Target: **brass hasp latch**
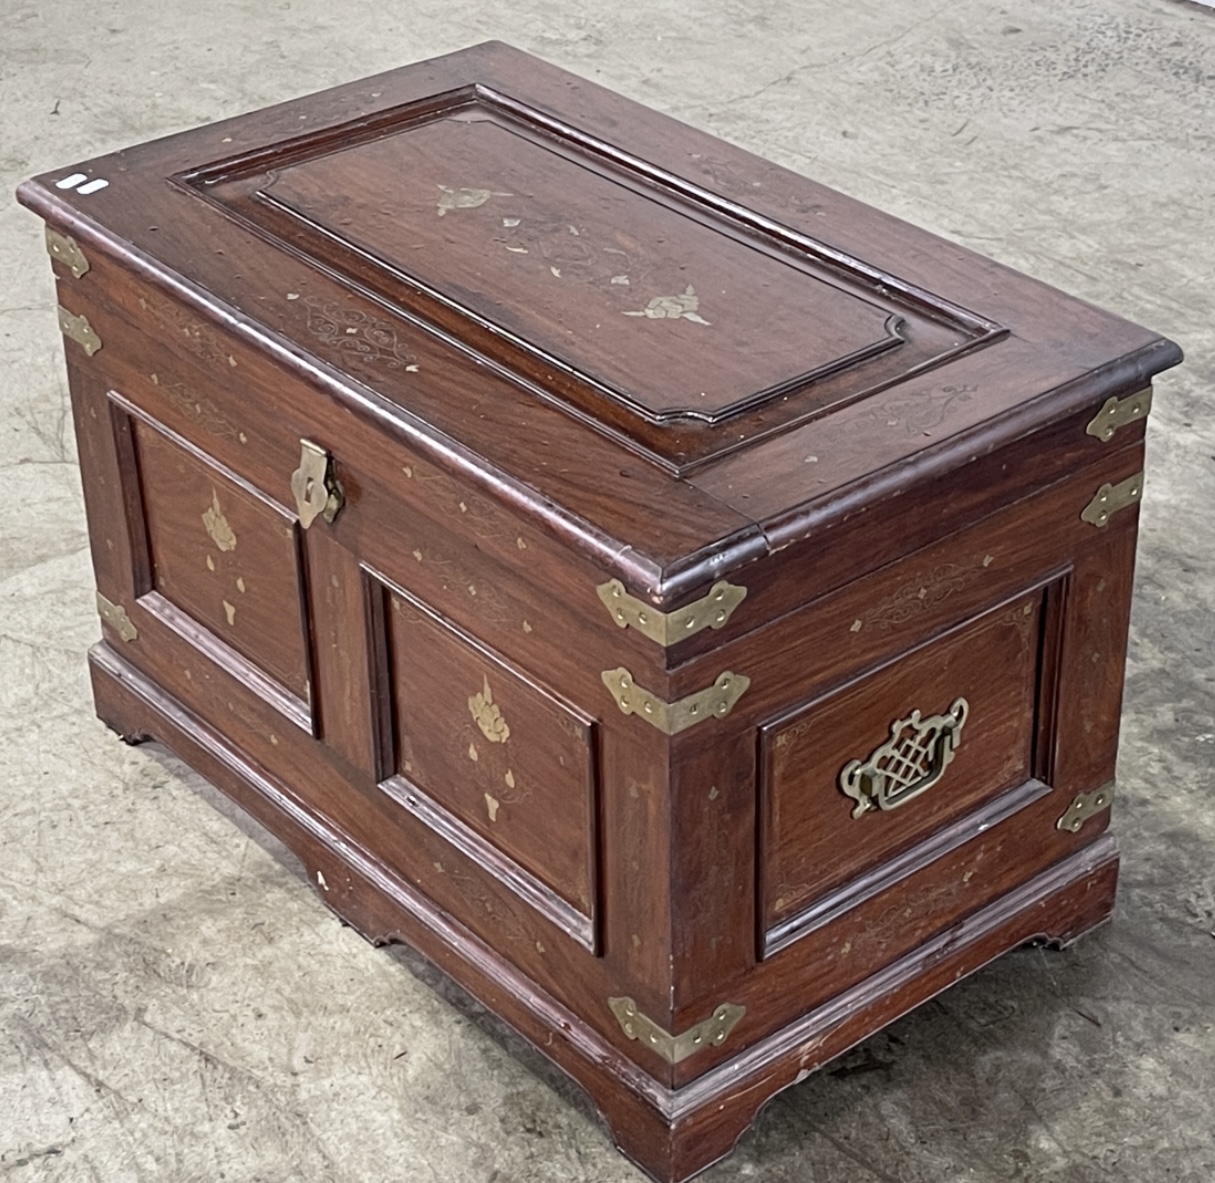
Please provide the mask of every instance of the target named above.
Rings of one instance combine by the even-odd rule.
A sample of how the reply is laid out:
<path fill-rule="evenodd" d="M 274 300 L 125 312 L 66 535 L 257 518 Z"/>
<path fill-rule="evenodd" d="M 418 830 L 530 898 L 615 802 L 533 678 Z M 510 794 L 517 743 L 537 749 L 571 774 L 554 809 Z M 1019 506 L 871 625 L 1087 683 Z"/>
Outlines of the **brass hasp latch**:
<path fill-rule="evenodd" d="M 326 450 L 310 440 L 301 438 L 300 466 L 291 474 L 291 487 L 296 503 L 300 524 L 307 530 L 319 515 L 332 524 L 344 505 L 344 494 L 333 472 L 332 458 Z"/>

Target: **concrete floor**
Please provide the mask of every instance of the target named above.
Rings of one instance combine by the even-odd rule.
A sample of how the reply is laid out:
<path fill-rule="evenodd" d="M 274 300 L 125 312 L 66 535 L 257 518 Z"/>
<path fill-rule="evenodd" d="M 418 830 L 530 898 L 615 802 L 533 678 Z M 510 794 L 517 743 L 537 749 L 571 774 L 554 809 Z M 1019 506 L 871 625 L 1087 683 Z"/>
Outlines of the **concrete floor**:
<path fill-rule="evenodd" d="M 1004 6 L 972 0 L 711 0 L 705 3 L 458 0 L 334 4 L 331 0 L 0 0 L 0 189 L 41 170 L 487 38 L 501 37 L 1162 331 L 1187 348 L 1188 364 L 1161 379 L 1154 411 L 1116 816 L 1126 858 L 1117 922 L 1063 954 L 1025 949 L 964 983 L 773 1103 L 733 1157 L 705 1179 L 870 1183 L 1215 1180 L 1215 315 L 1215 11 L 1171 0 L 1032 0 Z M 613 1151 L 580 1096 L 481 1010 L 404 953 L 376 951 L 333 921 L 288 855 L 159 748 L 127 749 L 92 719 L 83 654 L 98 632 L 49 273 L 36 220 L 7 202 L 0 211 L 0 472 L 0 1030 L 0 1179 L 16 1181 L 409 1183 L 621 1183 L 641 1177 Z"/>

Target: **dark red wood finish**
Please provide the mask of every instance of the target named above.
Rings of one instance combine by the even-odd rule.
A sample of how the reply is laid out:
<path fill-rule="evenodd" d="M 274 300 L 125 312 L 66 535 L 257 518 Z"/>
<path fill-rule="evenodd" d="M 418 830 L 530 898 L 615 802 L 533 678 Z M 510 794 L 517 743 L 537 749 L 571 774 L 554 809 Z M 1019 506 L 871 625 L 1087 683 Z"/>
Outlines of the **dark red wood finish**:
<path fill-rule="evenodd" d="M 622 1149 L 656 1178 L 681 1181 L 726 1153 L 765 1100 L 908 1009 L 1023 940 L 1069 940 L 1109 916 L 1118 859 L 1102 808 L 1073 831 L 1056 825 L 1076 800 L 1113 782 L 1137 517 L 1132 504 L 1098 525 L 1081 517 L 1100 489 L 1142 472 L 1142 421 L 1104 440 L 1085 430 L 1108 398 L 1134 393 L 1181 356 L 1170 342 L 500 45 L 488 45 L 67 169 L 110 181 L 86 195 L 43 176 L 19 195 L 85 254 L 83 275 L 55 261 L 60 305 L 88 321 L 102 347 L 65 342 L 98 589 L 110 605 L 91 661 L 99 715 L 125 736 L 165 741 L 293 846 L 326 903 L 375 941 L 407 940 L 456 977 L 589 1089 Z M 857 815 L 838 777 L 885 742 L 896 719 L 943 712 L 960 696 L 970 708 L 959 748 L 937 784 L 902 807 Z M 665 646 L 613 620 L 596 589 L 613 577 L 654 610 L 680 609 L 726 578 L 747 590 L 728 621 Z M 620 709 L 602 674 L 621 667 L 655 698 L 673 704 L 729 673 L 750 683 L 730 711 L 671 735 Z M 730 1004 L 744 1009 L 729 1035 L 671 1063 L 623 1028 L 609 1002 L 622 998 L 676 1036 Z M 304 439 L 330 453 L 345 505 L 305 528 L 290 485 Z"/>

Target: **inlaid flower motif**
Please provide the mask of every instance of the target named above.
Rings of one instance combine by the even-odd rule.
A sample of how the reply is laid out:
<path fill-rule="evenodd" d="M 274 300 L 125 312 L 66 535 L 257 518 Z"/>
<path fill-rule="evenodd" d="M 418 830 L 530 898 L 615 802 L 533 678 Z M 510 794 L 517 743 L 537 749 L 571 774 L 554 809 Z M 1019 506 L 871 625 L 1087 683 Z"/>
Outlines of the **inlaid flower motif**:
<path fill-rule="evenodd" d="M 638 311 L 625 311 L 624 316 L 643 316 L 650 319 L 685 319 L 708 327 L 710 323 L 698 314 L 699 298 L 695 293 L 693 288 L 690 284 L 682 295 L 656 297 L 650 300 L 645 309 Z"/>
<path fill-rule="evenodd" d="M 213 489 L 212 505 L 205 510 L 201 516 L 207 532 L 219 550 L 227 552 L 235 549 L 237 542 L 236 536 L 222 511 L 217 493 Z"/>
<path fill-rule="evenodd" d="M 506 197 L 513 196 L 508 193 L 498 193 L 488 190 L 468 187 L 454 188 L 439 184 L 440 195 L 437 208 L 438 217 L 443 217 L 447 212 L 457 209 L 469 209 L 481 207 L 493 196 Z"/>
<path fill-rule="evenodd" d="M 491 689 L 487 677 L 483 677 L 483 690 L 468 699 L 468 704 L 472 717 L 483 734 L 490 742 L 505 743 L 510 735 L 510 730 L 498 706 L 494 703 Z"/>

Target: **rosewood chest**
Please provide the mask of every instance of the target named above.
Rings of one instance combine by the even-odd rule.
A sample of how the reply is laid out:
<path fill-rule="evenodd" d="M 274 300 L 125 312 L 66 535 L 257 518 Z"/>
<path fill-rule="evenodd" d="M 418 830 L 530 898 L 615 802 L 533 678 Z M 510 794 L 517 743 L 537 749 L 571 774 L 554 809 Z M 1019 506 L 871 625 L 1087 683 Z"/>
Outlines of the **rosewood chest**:
<path fill-rule="evenodd" d="M 1005 950 L 1030 940 L 1069 941 L 1110 915 L 1118 863 L 1109 820 L 1151 377 L 1181 359 L 1171 342 L 497 43 L 486 45 L 38 177 L 19 196 L 47 221 L 84 479 L 103 639 L 90 653 L 98 714 L 126 738 L 164 741 L 297 851 L 322 899 L 374 942 L 408 941 L 461 982 L 589 1090 L 622 1150 L 659 1180 L 683 1180 L 724 1155 L 768 1097 Z"/>

